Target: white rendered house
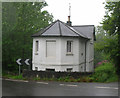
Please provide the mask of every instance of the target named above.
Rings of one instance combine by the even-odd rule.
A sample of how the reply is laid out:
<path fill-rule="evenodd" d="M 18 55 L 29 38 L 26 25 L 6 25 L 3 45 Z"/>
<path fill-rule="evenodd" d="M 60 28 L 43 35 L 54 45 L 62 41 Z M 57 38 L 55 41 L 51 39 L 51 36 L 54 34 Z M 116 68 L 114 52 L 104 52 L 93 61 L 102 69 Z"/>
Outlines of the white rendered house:
<path fill-rule="evenodd" d="M 94 70 L 94 46 L 95 32 L 94 25 L 75 26 L 71 26 L 71 22 L 69 20 L 67 24 L 62 22 L 59 20 L 57 20 L 47 27 L 39 32 L 33 35 L 32 34 L 33 40 L 33 49 L 32 66 L 32 70 L 44 71 L 48 70 L 55 71 L 60 71 L 77 72 L 93 72 Z"/>

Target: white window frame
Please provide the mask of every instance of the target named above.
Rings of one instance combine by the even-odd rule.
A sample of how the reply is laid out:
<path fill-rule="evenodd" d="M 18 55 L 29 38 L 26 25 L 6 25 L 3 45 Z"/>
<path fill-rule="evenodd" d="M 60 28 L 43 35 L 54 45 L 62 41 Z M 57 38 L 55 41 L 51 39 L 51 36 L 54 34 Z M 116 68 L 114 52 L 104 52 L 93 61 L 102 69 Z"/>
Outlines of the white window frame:
<path fill-rule="evenodd" d="M 39 41 L 37 39 L 35 42 L 35 54 L 38 55 L 39 47 Z"/>
<path fill-rule="evenodd" d="M 67 55 L 72 54 L 73 56 L 73 40 L 67 40 L 66 45 L 66 54 L 69 54 Z M 68 43 L 69 41 L 70 43 L 70 44 Z M 70 52 L 69 49 L 68 48 L 70 48 Z M 70 46 L 67 45 L 69 44 Z"/>

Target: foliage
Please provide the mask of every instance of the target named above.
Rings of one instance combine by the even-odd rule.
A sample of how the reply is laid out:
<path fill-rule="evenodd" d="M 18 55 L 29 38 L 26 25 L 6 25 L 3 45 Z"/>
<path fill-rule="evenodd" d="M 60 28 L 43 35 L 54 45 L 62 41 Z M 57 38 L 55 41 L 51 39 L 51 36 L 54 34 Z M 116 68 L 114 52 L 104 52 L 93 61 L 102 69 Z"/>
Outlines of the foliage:
<path fill-rule="evenodd" d="M 116 63 L 118 52 L 118 35 L 109 35 L 109 34 L 105 32 L 105 29 L 104 31 L 101 25 L 101 27 L 99 26 L 100 27 L 95 27 L 97 28 L 96 32 L 97 32 L 96 38 L 97 40 L 94 45 L 95 55 L 95 63 L 96 67 L 99 61 L 100 62 L 104 60 L 109 60 L 113 62 L 115 65 Z"/>
<path fill-rule="evenodd" d="M 11 71 L 15 71 L 18 70 L 18 65 L 16 64 L 16 60 L 19 58 L 25 59 L 30 58 L 31 60 L 32 50 L 32 40 L 31 36 L 33 33 L 37 33 L 39 31 L 43 28 L 47 26 L 52 22 L 53 16 L 48 13 L 47 11 L 41 9 L 43 9 L 48 4 L 45 2 L 9 2 L 10 3 L 6 2 L 2 3 L 2 18 L 3 16 L 2 23 L 2 32 L 3 36 L 2 43 L 2 57 L 3 71 L 7 70 Z M 26 66 L 20 66 L 23 68 L 25 67 L 26 69 Z"/>
<path fill-rule="evenodd" d="M 103 26 L 97 26 L 95 30 L 97 31 L 95 31 L 96 33 L 96 41 L 94 43 L 94 64 L 96 68 L 97 64 L 97 63 L 103 60 L 104 60 L 104 58 L 105 54 L 103 50 L 100 50 L 102 46 L 102 49 L 104 47 L 104 43 L 102 42 L 104 42 L 105 32 L 102 27 Z"/>
<path fill-rule="evenodd" d="M 112 59 L 115 64 L 117 69 L 117 73 L 120 74 L 120 64 L 119 60 L 120 56 L 120 47 L 119 49 L 120 45 L 120 1 L 118 2 L 109 2 L 105 3 L 106 14 L 102 23 L 103 25 L 103 29 L 111 36 L 110 40 L 108 39 L 107 39 L 109 43 L 108 43 L 106 47 L 106 52 L 107 50 L 110 54 L 111 59 Z M 114 38 L 116 39 L 112 39 L 112 37 Z"/>
<path fill-rule="evenodd" d="M 78 78 L 74 78 L 69 76 L 56 78 L 51 78 L 43 77 L 45 78 L 35 77 L 32 78 L 28 77 L 23 77 L 21 73 L 21 75 L 17 75 L 13 73 L 6 74 L 6 73 L 3 74 L 3 78 L 15 79 L 19 80 L 23 80 L 38 81 L 54 81 L 69 82 L 116 82 L 118 79 L 118 77 L 115 72 L 115 68 L 111 63 L 107 62 L 107 63 L 104 62 L 100 65 L 102 66 L 97 67 L 94 74 L 87 76 L 81 76 Z"/>
<path fill-rule="evenodd" d="M 106 4 L 105 2 L 106 15 L 104 16 L 103 25 L 104 30 L 107 30 L 105 31 L 111 35 L 115 33 L 119 33 L 120 29 L 120 21 L 119 23 L 120 19 L 120 16 L 119 18 L 120 14 L 119 15 L 120 11 L 120 2 L 107 2 Z"/>
<path fill-rule="evenodd" d="M 36 77 L 32 79 L 36 81 L 41 80 L 41 78 L 40 77 Z"/>
<path fill-rule="evenodd" d="M 98 66 L 95 70 L 95 72 L 92 76 L 93 81 L 98 82 L 114 82 L 118 80 L 118 78 L 116 74 L 116 70 L 114 65 L 113 67 L 113 64 L 109 62 L 103 62 L 99 65 L 101 66 Z M 113 77 L 114 77 L 114 78 L 113 79 Z"/>
<path fill-rule="evenodd" d="M 6 78 L 13 79 L 22 80 L 26 80 L 26 78 L 25 78 L 21 75 L 14 75 L 8 74 L 4 74 L 3 77 Z"/>

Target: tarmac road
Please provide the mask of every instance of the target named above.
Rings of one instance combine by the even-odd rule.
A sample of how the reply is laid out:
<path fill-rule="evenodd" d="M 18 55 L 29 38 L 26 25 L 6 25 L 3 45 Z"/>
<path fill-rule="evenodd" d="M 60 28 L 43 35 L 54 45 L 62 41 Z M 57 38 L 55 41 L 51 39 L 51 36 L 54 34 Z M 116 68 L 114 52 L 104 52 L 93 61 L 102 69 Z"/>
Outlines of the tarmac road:
<path fill-rule="evenodd" d="M 117 82 L 113 83 L 84 83 L 68 82 L 35 82 L 23 81 L 13 80 L 5 79 L 7 80 L 2 80 L 2 95 L 5 96 L 118 96 L 118 84 Z"/>

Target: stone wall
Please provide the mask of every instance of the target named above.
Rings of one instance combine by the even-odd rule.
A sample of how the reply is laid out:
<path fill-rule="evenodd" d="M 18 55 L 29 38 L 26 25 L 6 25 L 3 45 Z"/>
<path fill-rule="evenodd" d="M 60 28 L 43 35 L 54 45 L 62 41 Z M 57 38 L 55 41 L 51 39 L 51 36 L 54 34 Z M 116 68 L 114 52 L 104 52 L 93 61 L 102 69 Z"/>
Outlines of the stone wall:
<path fill-rule="evenodd" d="M 23 77 L 30 78 L 38 77 L 43 78 L 54 78 L 67 77 L 67 76 L 72 77 L 76 79 L 81 77 L 84 76 L 88 76 L 92 74 L 91 72 L 61 72 L 47 71 L 23 71 Z"/>

